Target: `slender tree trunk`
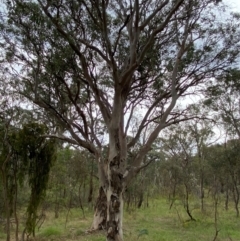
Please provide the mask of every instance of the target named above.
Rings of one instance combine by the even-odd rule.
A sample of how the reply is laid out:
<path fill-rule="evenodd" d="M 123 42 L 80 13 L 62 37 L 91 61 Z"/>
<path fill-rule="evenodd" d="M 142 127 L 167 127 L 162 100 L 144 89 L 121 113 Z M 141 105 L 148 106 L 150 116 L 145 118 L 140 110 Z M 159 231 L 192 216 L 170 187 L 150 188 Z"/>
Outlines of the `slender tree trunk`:
<path fill-rule="evenodd" d="M 239 210 L 238 206 L 239 202 L 239 196 L 240 196 L 238 188 L 238 183 L 235 177 L 234 173 L 231 174 L 233 183 L 233 190 L 232 188 L 234 203 L 236 212 L 236 216 L 239 217 Z"/>
<path fill-rule="evenodd" d="M 227 185 L 226 191 L 225 200 L 225 210 L 228 211 L 229 195 L 229 190 Z"/>
<path fill-rule="evenodd" d="M 185 189 L 186 193 L 185 198 L 185 202 L 184 207 L 187 213 L 190 218 L 191 221 L 196 221 L 196 219 L 192 216 L 189 205 L 189 192 L 187 184 L 185 182 L 184 186 L 185 184 Z"/>
<path fill-rule="evenodd" d="M 15 232 L 15 241 L 18 241 L 19 240 L 18 236 L 19 228 L 19 223 L 17 213 L 17 197 L 18 193 L 17 178 L 16 173 L 17 173 L 15 169 L 14 174 L 14 180 L 15 188 L 14 203 L 14 216 L 16 225 Z"/>
<path fill-rule="evenodd" d="M 218 193 L 215 188 L 213 199 L 214 197 L 214 221 L 215 231 L 215 235 L 213 239 L 213 241 L 216 241 L 220 230 L 219 231 L 218 224 Z"/>
<path fill-rule="evenodd" d="M 6 218 L 6 235 L 7 233 L 6 241 L 10 241 L 10 215 L 11 215 L 10 211 L 10 207 L 11 205 L 9 201 L 8 192 L 7 174 L 6 166 L 8 161 L 9 161 L 10 157 L 10 153 L 9 153 L 1 168 L 2 176 L 3 190 L 4 202 Z"/>
<path fill-rule="evenodd" d="M 238 206 L 239 200 L 239 194 L 238 190 L 236 186 L 234 186 L 233 189 L 233 196 L 235 207 L 236 212 L 236 216 L 239 217 L 239 210 Z"/>
<path fill-rule="evenodd" d="M 6 216 L 6 223 L 5 227 L 6 233 L 7 234 L 6 241 L 10 241 L 10 206 L 8 198 L 8 192 L 7 183 L 5 182 L 3 183 L 4 197 L 5 210 Z M 4 179 L 6 179 L 5 177 Z"/>
<path fill-rule="evenodd" d="M 201 211 L 204 212 L 204 195 L 205 197 L 204 192 L 204 174 L 203 169 L 201 166 L 200 175 L 201 178 L 200 183 L 200 191 L 201 205 Z"/>
<path fill-rule="evenodd" d="M 88 200 L 89 203 L 92 202 L 93 196 L 93 159 L 92 161 L 91 170 L 89 183 L 89 187 Z"/>
<path fill-rule="evenodd" d="M 69 202 L 67 206 L 67 213 L 65 221 L 65 230 L 67 227 L 68 219 L 70 211 L 71 211 L 72 201 L 72 189 L 70 192 L 70 197 Z"/>
<path fill-rule="evenodd" d="M 149 190 L 147 190 L 146 203 L 146 207 L 149 207 Z"/>
<path fill-rule="evenodd" d="M 78 194 L 79 204 L 82 211 L 83 216 L 85 219 L 85 214 L 83 204 L 82 205 L 81 191 L 82 181 L 81 184 L 79 186 L 78 190 Z"/>
<path fill-rule="evenodd" d="M 141 190 L 139 196 L 139 198 L 137 208 L 141 208 L 143 201 L 144 197 L 143 190 Z"/>
<path fill-rule="evenodd" d="M 26 228 L 27 227 L 25 227 L 22 233 L 21 241 L 24 241 L 25 240 Z"/>
<path fill-rule="evenodd" d="M 60 185 L 58 182 L 56 183 L 57 191 L 55 191 L 55 197 L 54 212 L 54 216 L 56 219 L 59 218 L 59 210 L 60 206 L 59 202 L 59 198 L 61 198 L 61 192 L 59 190 L 59 185 Z"/>
<path fill-rule="evenodd" d="M 59 201 L 57 196 L 59 195 L 57 194 L 56 193 L 55 203 L 54 210 L 55 218 L 57 219 L 59 216 Z"/>
<path fill-rule="evenodd" d="M 127 207 L 126 208 L 127 211 L 129 211 L 131 200 L 131 195 L 129 192 L 127 196 L 126 194 L 124 195 L 128 197 L 126 199 L 125 197 Z"/>
<path fill-rule="evenodd" d="M 170 193 L 169 195 L 170 207 L 169 206 L 170 211 L 175 201 L 176 191 L 176 183 L 174 180 L 174 184 L 172 194 L 172 198 Z"/>

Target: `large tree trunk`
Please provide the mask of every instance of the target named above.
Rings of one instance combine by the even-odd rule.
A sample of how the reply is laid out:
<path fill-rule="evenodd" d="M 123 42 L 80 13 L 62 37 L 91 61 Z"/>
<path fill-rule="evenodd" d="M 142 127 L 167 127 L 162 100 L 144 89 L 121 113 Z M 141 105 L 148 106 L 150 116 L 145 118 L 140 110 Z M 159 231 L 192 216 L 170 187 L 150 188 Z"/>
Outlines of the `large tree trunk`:
<path fill-rule="evenodd" d="M 123 214 L 123 193 L 125 189 L 124 174 L 123 176 L 124 171 L 125 159 L 126 161 L 124 150 L 121 154 L 120 150 L 116 152 L 116 155 L 112 155 L 113 157 L 111 159 L 111 149 L 110 148 L 109 163 L 107 170 L 107 183 L 106 187 L 107 199 L 107 241 L 123 241 L 123 232 L 122 228 Z M 118 147 L 118 144 L 114 145 Z M 112 153 L 114 153 L 113 149 Z"/>
<path fill-rule="evenodd" d="M 123 192 L 118 188 L 116 188 L 120 184 L 121 186 L 121 183 L 115 183 L 114 187 L 109 186 L 107 190 L 106 190 L 104 191 L 103 187 L 100 187 L 99 191 L 99 195 L 95 206 L 95 211 L 92 225 L 91 229 L 94 230 L 102 230 L 102 229 L 107 231 L 107 241 L 122 241 L 123 239 L 122 223 L 123 213 Z M 108 192 L 106 196 L 105 191 Z M 116 191 L 118 189 L 117 193 Z"/>
<path fill-rule="evenodd" d="M 123 241 L 122 218 L 123 220 L 123 194 L 121 190 L 118 191 L 120 192 L 114 192 L 113 188 L 109 187 L 107 191 L 107 208 L 108 206 L 107 213 L 107 241 Z"/>
<path fill-rule="evenodd" d="M 91 229 L 94 230 L 102 230 L 102 229 L 107 231 L 107 241 L 123 241 L 122 221 L 123 217 L 123 192 L 119 190 L 117 193 L 113 191 L 115 189 L 112 187 L 110 187 L 106 190 L 107 194 L 106 196 L 104 189 L 101 186 L 99 190 L 99 194 L 95 207 L 95 211 L 92 225 Z"/>
<path fill-rule="evenodd" d="M 107 183 L 105 187 L 105 192 L 107 195 L 107 220 L 106 227 L 107 235 L 106 240 L 109 241 L 123 241 L 123 232 L 122 228 L 123 214 L 123 192 L 125 189 L 123 181 L 123 175 L 122 173 L 121 162 L 123 162 L 119 154 L 113 157 L 115 158 L 108 158 L 110 159 L 107 171 Z"/>

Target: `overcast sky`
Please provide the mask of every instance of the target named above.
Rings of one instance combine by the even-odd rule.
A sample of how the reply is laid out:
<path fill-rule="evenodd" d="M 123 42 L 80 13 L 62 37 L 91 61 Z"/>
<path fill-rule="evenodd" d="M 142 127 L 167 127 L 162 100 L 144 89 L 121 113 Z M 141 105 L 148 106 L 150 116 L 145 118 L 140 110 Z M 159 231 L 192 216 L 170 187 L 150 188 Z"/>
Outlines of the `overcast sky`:
<path fill-rule="evenodd" d="M 240 0 L 223 0 L 224 3 L 231 6 L 234 11 L 236 11 L 240 12 Z"/>

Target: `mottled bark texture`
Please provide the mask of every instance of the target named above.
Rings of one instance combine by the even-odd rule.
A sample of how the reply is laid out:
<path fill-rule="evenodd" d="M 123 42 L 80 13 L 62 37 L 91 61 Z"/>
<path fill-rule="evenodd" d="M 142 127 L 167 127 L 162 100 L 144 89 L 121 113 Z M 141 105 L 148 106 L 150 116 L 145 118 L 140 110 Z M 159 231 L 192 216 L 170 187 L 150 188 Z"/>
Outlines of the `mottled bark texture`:
<path fill-rule="evenodd" d="M 100 187 L 99 190 L 99 194 L 97 198 L 97 200 L 95 206 L 95 211 L 92 225 L 91 229 L 94 230 L 104 230 L 106 229 L 107 211 L 107 198 L 105 193 L 102 187 Z"/>

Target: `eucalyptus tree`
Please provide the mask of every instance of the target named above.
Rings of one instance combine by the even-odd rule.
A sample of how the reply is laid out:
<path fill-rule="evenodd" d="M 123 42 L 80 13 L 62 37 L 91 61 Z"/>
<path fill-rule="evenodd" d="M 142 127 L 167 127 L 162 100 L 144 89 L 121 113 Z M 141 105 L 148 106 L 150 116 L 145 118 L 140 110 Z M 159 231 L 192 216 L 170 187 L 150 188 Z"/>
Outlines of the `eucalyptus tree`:
<path fill-rule="evenodd" d="M 5 58 L 10 62 L 6 70 L 17 85 L 17 90 L 35 104 L 46 110 L 59 125 L 63 134 L 56 136 L 88 150 L 94 155 L 98 164 L 100 192 L 105 197 L 107 209 L 106 221 L 100 210 L 96 210 L 94 221 L 94 228 L 101 227 L 101 221 L 106 222 L 107 240 L 123 240 L 122 224 L 123 206 L 123 194 L 126 187 L 142 168 L 150 163 L 144 158 L 163 128 L 193 117 L 187 115 L 187 109 L 178 108 L 177 101 L 194 91 L 195 87 L 218 75 L 230 65 L 234 63 L 239 54 L 239 17 L 236 13 L 221 21 L 218 17 L 222 7 L 213 0 L 169 0 L 163 1 L 139 0 L 131 1 L 109 0 L 96 1 L 74 0 L 61 0 L 51 1 L 47 0 L 27 1 L 12 0 L 5 1 L 7 17 L 3 17 L 2 29 L 3 45 L 6 52 Z M 127 161 L 129 151 L 136 146 L 136 144 L 148 128 L 148 136 L 128 164 Z M 102 155 L 102 146 L 108 142 L 108 155 Z M 134 122 L 137 115 L 139 126 Z M 132 138 L 126 138 L 130 134 Z"/>
<path fill-rule="evenodd" d="M 240 73 L 239 69 L 233 68 L 228 69 L 230 70 L 225 71 L 222 75 L 217 78 L 217 81 L 212 81 L 206 90 L 205 104 L 219 120 L 219 124 L 221 124 L 226 133 L 227 136 L 231 138 L 238 138 L 240 141 L 240 97 L 239 93 L 240 89 Z"/>
<path fill-rule="evenodd" d="M 18 156 L 14 151 L 11 142 L 13 138 L 12 137 L 25 122 L 27 118 L 29 120 L 31 116 L 29 112 L 24 110 L 18 106 L 18 96 L 14 96 L 10 91 L 7 91 L 10 86 L 3 83 L 0 87 L 0 95 L 1 93 L 0 102 L 0 164 L 0 182 L 2 189 L 2 207 L 4 207 L 2 210 L 2 218 L 5 218 L 6 222 L 5 224 L 6 232 L 6 240 L 9 241 L 11 237 L 11 222 L 10 218 L 14 217 L 16 225 L 15 232 L 15 237 L 18 241 L 18 234 L 19 226 L 17 212 L 17 202 L 19 185 L 18 184 L 18 171 L 19 160 Z"/>
<path fill-rule="evenodd" d="M 218 147 L 218 152 L 222 154 L 218 157 L 214 157 L 218 160 L 212 161 L 212 156 L 209 161 L 215 164 L 212 166 L 222 175 L 216 175 L 216 179 L 221 183 L 222 187 L 222 191 L 224 191 L 226 196 L 225 203 L 225 207 L 227 211 L 230 195 L 230 191 L 232 191 L 233 198 L 237 215 L 238 217 L 239 215 L 238 205 L 239 201 L 239 193 L 238 183 L 239 175 L 238 158 L 238 153 L 235 151 L 238 149 L 240 138 L 240 97 L 239 93 L 240 87 L 240 73 L 239 69 L 235 68 L 231 68 L 222 73 L 217 79 L 217 81 L 211 81 L 208 86 L 206 90 L 206 94 L 204 102 L 206 106 L 213 114 L 225 133 L 225 146 Z"/>
<path fill-rule="evenodd" d="M 240 167 L 239 163 L 240 159 L 239 150 L 239 140 L 232 140 L 228 142 L 225 151 L 225 156 L 226 170 L 229 174 L 230 178 L 231 189 L 233 197 L 234 205 L 234 207 L 236 211 L 236 216 L 239 217 L 239 211 L 240 191 L 239 185 L 240 175 Z"/>
<path fill-rule="evenodd" d="M 219 117 L 219 121 L 223 128 L 225 132 L 225 143 L 226 141 L 222 163 L 220 165 L 224 166 L 225 175 L 222 177 L 227 180 L 225 182 L 226 200 L 226 209 L 228 208 L 229 190 L 232 190 L 233 198 L 235 205 L 237 216 L 239 216 L 238 206 L 240 194 L 238 186 L 239 179 L 238 152 L 240 137 L 240 97 L 239 93 L 240 89 L 240 73 L 239 69 L 235 68 L 231 68 L 225 72 L 216 79 L 219 81 L 212 81 L 211 85 L 206 89 L 206 95 L 205 104 L 215 115 L 215 116 Z"/>
<path fill-rule="evenodd" d="M 214 143 L 216 138 L 213 131 L 214 123 L 208 119 L 201 109 L 201 114 L 205 118 L 190 120 L 185 122 L 171 127 L 164 132 L 164 138 L 162 138 L 163 147 L 163 151 L 167 157 L 162 166 L 162 170 L 166 168 L 169 182 L 169 190 L 170 208 L 172 207 L 177 196 L 182 197 L 183 203 L 187 213 L 191 220 L 194 220 L 191 213 L 189 202 L 189 196 L 193 194 L 199 198 L 200 200 L 201 211 L 204 211 L 204 191 L 208 187 L 206 184 L 209 179 L 209 175 L 213 175 L 208 172 L 209 166 L 207 157 L 208 147 Z M 200 114 L 200 110 L 194 105 L 191 112 Z"/>
<path fill-rule="evenodd" d="M 199 189 L 198 193 L 201 201 L 201 211 L 204 211 L 204 196 L 205 198 L 204 189 L 205 189 L 204 184 L 205 184 L 209 174 L 207 170 L 209 169 L 209 167 L 207 163 L 206 154 L 207 156 L 208 147 L 218 140 L 220 138 L 214 134 L 214 126 L 216 129 L 215 123 L 207 117 L 207 113 L 205 111 L 201 110 L 201 112 L 199 108 L 194 108 L 194 112 L 198 113 L 205 117 L 204 119 L 198 120 L 196 119 L 187 124 L 187 128 L 189 132 L 189 134 L 193 137 L 192 141 L 194 144 L 194 148 L 195 154 L 194 152 L 195 172 L 196 177 L 197 175 L 198 183 L 196 189 Z"/>
<path fill-rule="evenodd" d="M 214 193 L 217 194 L 221 193 L 225 193 L 225 209 L 228 210 L 230 201 L 232 198 L 234 206 L 236 212 L 236 216 L 239 217 L 239 209 L 240 191 L 239 187 L 240 173 L 240 167 L 239 163 L 240 158 L 239 153 L 239 139 L 232 139 L 223 144 L 219 144 L 211 146 L 208 149 L 206 157 L 209 164 L 210 170 L 212 174 L 209 178 L 208 182 L 212 187 Z"/>
<path fill-rule="evenodd" d="M 7 174 L 11 155 L 11 149 L 8 142 L 8 136 L 11 131 L 12 127 L 11 129 L 10 121 L 11 119 L 6 121 L 6 120 L 1 118 L 0 127 L 0 137 L 1 141 L 0 150 L 0 165 L 1 171 L 0 176 L 2 191 L 2 203 L 4 208 L 2 213 L 6 220 L 5 226 L 6 230 L 6 241 L 10 241 L 10 219 L 13 212 L 13 208 L 14 198 L 15 197 L 14 192 L 16 190 L 12 190 L 8 187 L 13 183 L 9 184 L 9 179 Z M 14 179 L 11 180 L 14 181 Z"/>
<path fill-rule="evenodd" d="M 189 202 L 190 196 L 196 188 L 197 184 L 197 178 L 195 174 L 193 169 L 194 157 L 196 149 L 196 144 L 194 140 L 194 137 L 188 126 L 184 126 L 180 124 L 172 127 L 165 133 L 167 137 L 162 140 L 164 152 L 166 153 L 167 158 L 164 165 L 169 162 L 168 174 L 170 178 L 170 183 L 174 184 L 170 188 L 172 193 L 169 196 L 171 200 L 170 205 L 170 209 L 174 203 L 176 196 L 180 196 L 182 202 L 187 214 L 191 220 L 195 221 L 191 211 L 190 203 Z"/>

